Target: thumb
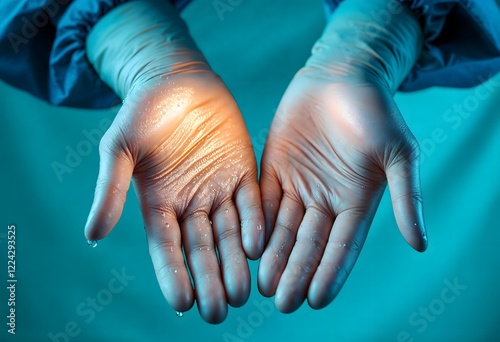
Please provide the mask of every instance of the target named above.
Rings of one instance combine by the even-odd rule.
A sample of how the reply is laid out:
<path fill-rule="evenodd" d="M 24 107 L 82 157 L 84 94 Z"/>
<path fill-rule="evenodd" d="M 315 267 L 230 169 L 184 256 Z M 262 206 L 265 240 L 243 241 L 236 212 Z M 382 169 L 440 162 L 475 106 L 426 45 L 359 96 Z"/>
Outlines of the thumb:
<path fill-rule="evenodd" d="M 134 166 L 131 160 L 125 152 L 121 151 L 117 153 L 110 149 L 103 138 L 99 146 L 100 162 L 99 172 L 97 181 L 93 203 L 89 214 L 85 228 L 85 234 L 88 240 L 95 241 L 103 238 L 111 231 L 118 221 L 121 215 L 126 198 L 126 194 L 129 188 Z"/>
<path fill-rule="evenodd" d="M 400 158 L 387 168 L 386 173 L 394 212 L 397 224 L 401 233 L 407 242 L 417 251 L 422 252 L 427 249 L 427 235 L 424 221 L 423 210 L 423 204 L 420 184 L 419 167 L 419 154 L 417 149 L 415 149 L 405 157 Z"/>

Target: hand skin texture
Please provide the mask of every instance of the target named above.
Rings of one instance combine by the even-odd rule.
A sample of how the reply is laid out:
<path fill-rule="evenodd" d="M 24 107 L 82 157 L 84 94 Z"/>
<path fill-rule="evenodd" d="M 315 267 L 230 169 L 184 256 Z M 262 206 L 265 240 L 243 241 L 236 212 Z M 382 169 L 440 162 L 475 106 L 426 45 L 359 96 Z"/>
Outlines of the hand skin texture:
<path fill-rule="evenodd" d="M 328 305 L 338 294 L 357 260 L 387 182 L 388 183 L 397 224 L 406 241 L 416 250 L 423 251 L 427 248 L 427 238 L 423 217 L 418 165 L 419 155 L 418 144 L 391 97 L 399 84 L 395 75 L 384 75 L 384 68 L 376 69 L 390 58 L 390 54 L 379 53 L 385 46 L 379 47 L 372 35 L 365 37 L 361 34 L 362 47 L 353 44 L 349 57 L 337 52 L 339 36 L 344 43 L 357 19 L 356 15 L 348 26 L 332 22 L 313 50 L 313 54 L 306 66 L 297 73 L 284 94 L 272 124 L 262 157 L 260 182 L 266 225 L 272 232 L 259 265 L 258 284 L 260 292 L 265 296 L 275 296 L 275 303 L 280 312 L 289 313 L 299 308 L 306 298 L 312 308 L 319 309 Z M 397 63 L 392 63 L 393 70 L 397 69 Z M 365 17 L 357 22 L 367 22 Z M 373 48 L 376 52 L 365 53 Z M 403 66 L 408 69 L 406 61 Z"/>
<path fill-rule="evenodd" d="M 250 291 L 250 276 L 245 253 L 252 259 L 260 257 L 264 241 L 264 222 L 262 216 L 254 153 L 242 117 L 231 95 L 217 76 L 208 72 L 204 74 L 177 75 L 151 82 L 128 97 L 100 144 L 100 168 L 94 201 L 86 228 L 86 236 L 91 240 L 99 240 L 106 236 L 117 222 L 121 214 L 131 177 L 140 202 L 150 252 L 160 286 L 169 304 L 177 311 L 187 311 L 192 305 L 195 298 L 202 318 L 211 323 L 220 323 L 227 315 L 227 303 L 233 306 L 241 306 L 247 301 Z M 194 290 L 184 260 L 183 249 L 194 284 Z"/>

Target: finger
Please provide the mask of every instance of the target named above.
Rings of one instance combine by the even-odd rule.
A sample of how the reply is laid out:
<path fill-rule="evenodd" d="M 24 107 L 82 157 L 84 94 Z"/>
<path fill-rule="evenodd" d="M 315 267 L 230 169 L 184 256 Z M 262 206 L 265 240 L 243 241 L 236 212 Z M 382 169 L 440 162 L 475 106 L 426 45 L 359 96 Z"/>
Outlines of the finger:
<path fill-rule="evenodd" d="M 417 156 L 412 158 L 401 160 L 388 168 L 386 173 L 394 212 L 397 224 L 401 233 L 407 242 L 417 251 L 422 252 L 426 250 L 427 246 L 427 235 L 424 221 L 422 196 L 421 192 L 418 160 Z"/>
<path fill-rule="evenodd" d="M 305 300 L 310 282 L 319 264 L 325 248 L 333 223 L 333 218 L 326 215 L 314 208 L 307 208 L 304 218 L 298 230 L 296 241 L 289 259 L 276 291 L 276 296 L 275 300 L 276 306 L 281 312 L 288 313 L 295 311 Z"/>
<path fill-rule="evenodd" d="M 241 222 L 241 230 L 243 245 L 247 257 L 254 260 L 259 258 L 262 254 L 264 247 L 265 240 L 264 217 L 262 209 L 259 185 L 256 179 L 251 179 L 249 182 L 243 183 L 237 191 L 235 196 L 235 200 Z"/>
<path fill-rule="evenodd" d="M 259 263 L 258 276 L 258 283 L 259 291 L 265 296 L 269 297 L 274 295 L 282 274 L 286 266 L 291 251 L 295 243 L 297 231 L 304 214 L 304 209 L 302 204 L 285 194 L 281 202 L 278 215 L 275 226 L 272 233 L 268 244 Z"/>
<path fill-rule="evenodd" d="M 100 165 L 93 203 L 89 214 L 85 228 L 85 234 L 88 240 L 98 240 L 103 238 L 111 231 L 118 221 L 121 215 L 126 198 L 126 194 L 129 188 L 134 166 L 132 162 L 124 153 L 120 154 L 114 154 L 110 152 L 108 147 L 101 140 L 100 149 Z"/>
<path fill-rule="evenodd" d="M 194 301 L 194 293 L 184 259 L 181 246 L 181 237 L 180 228 L 175 215 L 168 212 L 159 213 L 155 211 L 143 212 L 148 241 L 149 250 L 159 284 L 163 294 L 170 306 L 176 310 L 181 312 L 189 310 L 192 306 Z"/>
<path fill-rule="evenodd" d="M 215 241 L 217 245 L 220 261 L 225 290 L 229 304 L 235 307 L 243 306 L 248 299 L 250 292 L 250 275 L 246 257 L 242 247 L 240 231 L 240 225 L 237 210 L 232 201 L 227 201 L 216 209 L 216 211 L 212 214 L 215 237 Z"/>
<path fill-rule="evenodd" d="M 226 297 L 220 272 L 218 259 L 215 252 L 212 228 L 208 216 L 204 213 L 197 212 L 187 217 L 181 224 L 181 230 L 183 238 L 184 249 L 194 283 L 196 300 L 199 312 L 203 319 L 208 322 L 214 324 L 222 322 L 227 315 L 227 306 Z"/>
<path fill-rule="evenodd" d="M 309 305 L 315 309 L 320 309 L 328 305 L 337 295 L 344 284 L 356 261 L 366 238 L 373 217 L 373 213 L 356 212 L 352 210 L 348 210 L 339 214 L 334 223 L 321 261 L 311 281 L 307 296 Z"/>
<path fill-rule="evenodd" d="M 265 242 L 268 242 L 273 228 L 274 228 L 279 209 L 280 201 L 283 195 L 281 186 L 277 176 L 270 166 L 266 166 L 265 158 L 266 154 L 264 150 L 264 156 L 261 164 L 263 165 L 261 171 L 260 184 L 262 203 L 265 221 L 265 227 L 266 235 Z"/>

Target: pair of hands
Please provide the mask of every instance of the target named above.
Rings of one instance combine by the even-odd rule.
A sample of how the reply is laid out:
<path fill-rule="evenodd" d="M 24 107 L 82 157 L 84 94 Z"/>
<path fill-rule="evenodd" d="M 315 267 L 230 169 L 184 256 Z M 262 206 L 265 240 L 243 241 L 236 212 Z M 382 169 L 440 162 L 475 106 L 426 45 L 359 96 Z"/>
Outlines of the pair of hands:
<path fill-rule="evenodd" d="M 120 216 L 131 179 L 138 195 L 145 226 L 149 248 L 159 284 L 168 303 L 177 311 L 185 311 L 191 308 L 195 300 L 202 318 L 211 323 L 221 323 L 227 315 L 227 305 L 238 307 L 246 302 L 250 293 L 250 275 L 247 260 L 261 257 L 258 273 L 258 288 L 264 296 L 275 296 L 276 307 L 283 312 L 293 312 L 306 300 L 315 309 L 327 306 L 340 291 L 361 250 L 380 199 L 388 180 L 397 223 L 405 239 L 417 250 L 425 251 L 426 245 L 418 171 L 418 146 L 395 104 L 390 90 L 382 84 L 332 75 L 314 67 L 307 66 L 298 72 L 285 93 L 273 121 L 262 158 L 260 184 L 257 179 L 257 167 L 250 139 L 238 107 L 230 93 L 218 76 L 209 71 L 179 73 L 149 80 L 130 93 L 100 144 L 100 167 L 95 196 L 86 227 L 86 235 L 89 240 L 101 240 L 112 230 Z"/>

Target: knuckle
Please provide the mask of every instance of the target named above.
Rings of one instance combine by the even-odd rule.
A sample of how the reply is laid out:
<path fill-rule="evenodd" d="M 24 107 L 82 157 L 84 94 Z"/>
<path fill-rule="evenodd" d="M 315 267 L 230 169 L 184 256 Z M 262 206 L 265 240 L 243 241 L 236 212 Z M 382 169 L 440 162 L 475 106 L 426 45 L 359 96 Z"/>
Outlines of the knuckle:
<path fill-rule="evenodd" d="M 177 262 L 169 262 L 167 261 L 161 265 L 156 271 L 157 276 L 160 282 L 160 285 L 162 285 L 161 283 L 165 281 L 173 274 L 178 274 L 179 270 L 185 267 L 185 265 L 181 263 Z"/>
<path fill-rule="evenodd" d="M 275 229 L 278 230 L 283 231 L 281 232 L 287 236 L 289 236 L 293 235 L 293 225 L 291 222 L 287 222 L 279 221 L 277 223 L 276 221 Z"/>
<path fill-rule="evenodd" d="M 193 223 L 194 224 L 201 224 L 205 223 L 208 219 L 208 212 L 202 208 L 198 208 L 198 209 L 188 212 L 185 213 L 183 217 L 181 217 L 181 221 L 187 224 Z"/>
<path fill-rule="evenodd" d="M 212 244 L 207 241 L 198 241 L 191 244 L 190 245 L 187 249 L 187 250 L 189 254 L 190 252 L 191 256 L 196 256 L 200 254 L 201 254 L 200 257 L 205 258 L 207 257 L 202 255 L 206 255 L 209 253 L 214 253 L 214 248 Z"/>
<path fill-rule="evenodd" d="M 199 284 L 203 282 L 209 283 L 213 283 L 217 281 L 220 282 L 220 275 L 218 269 L 219 268 L 209 268 L 207 269 L 202 269 L 192 273 L 193 279 L 195 280 L 195 284 Z"/>
<path fill-rule="evenodd" d="M 336 249 L 346 249 L 350 252 L 358 252 L 362 249 L 360 243 L 353 239 L 354 240 L 350 240 L 336 239 L 338 240 L 333 240 L 328 242 L 328 245 Z"/>
<path fill-rule="evenodd" d="M 120 198 L 125 199 L 127 190 L 120 184 L 111 183 L 109 179 L 98 178 L 96 185 L 95 193 L 111 193 L 115 195 L 118 195 Z"/>
<path fill-rule="evenodd" d="M 180 250 L 181 246 L 178 240 L 174 239 L 174 240 L 167 239 L 169 240 L 164 240 L 156 241 L 153 243 L 149 245 L 150 256 L 151 255 L 152 256 L 158 253 L 163 253 L 161 252 L 167 251 Z"/>
<path fill-rule="evenodd" d="M 317 234 L 301 234 L 299 230 L 299 233 L 297 237 L 297 243 L 305 245 L 311 245 L 316 253 L 317 254 L 318 252 L 322 252 L 325 247 L 326 244 L 324 240 Z"/>
<path fill-rule="evenodd" d="M 419 203 L 423 203 L 423 197 L 421 191 L 417 190 L 413 190 L 408 192 L 407 192 L 396 196 L 395 199 L 399 201 L 403 201 L 407 199 L 412 200 L 410 201 L 415 201 Z"/>
<path fill-rule="evenodd" d="M 309 276 L 315 273 L 315 272 L 317 268 L 317 262 L 312 259 L 313 258 L 308 258 L 304 260 L 299 261 L 301 262 L 292 263 L 290 266 L 290 270 L 294 280 L 303 278 L 305 276 Z"/>
<path fill-rule="evenodd" d="M 238 229 L 236 229 L 233 225 L 232 227 L 222 230 L 218 235 L 217 233 L 218 242 L 221 244 L 229 240 L 229 241 L 234 240 L 238 237 L 239 233 Z"/>

